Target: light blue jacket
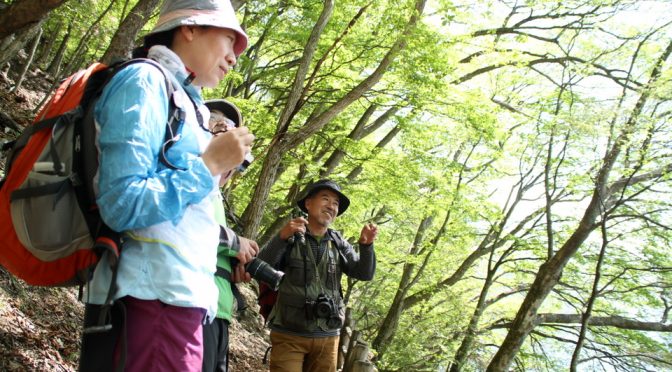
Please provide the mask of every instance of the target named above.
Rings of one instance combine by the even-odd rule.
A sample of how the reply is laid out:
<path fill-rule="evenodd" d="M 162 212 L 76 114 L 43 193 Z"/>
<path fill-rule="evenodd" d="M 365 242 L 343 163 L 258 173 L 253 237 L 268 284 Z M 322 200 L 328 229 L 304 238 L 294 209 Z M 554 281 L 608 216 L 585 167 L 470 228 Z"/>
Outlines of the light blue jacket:
<path fill-rule="evenodd" d="M 214 281 L 219 231 L 218 225 L 215 221 L 213 202 L 217 200 L 217 177 L 212 176 L 200 157 L 212 136 L 197 123 L 196 106 L 200 112 L 206 127 L 210 116 L 198 89 L 186 83 L 187 73 L 177 55 L 163 47 L 155 47 L 149 52 L 156 55 L 177 88 L 175 95 L 176 103 L 186 111 L 186 119 L 179 131 L 179 139 L 166 154 L 167 159 L 180 169 L 172 170 L 159 161 L 159 154 L 164 143 L 168 110 L 168 100 L 164 76 L 158 68 L 142 63 L 133 64 L 119 72 L 106 86 L 95 108 L 96 123 L 99 133 L 99 173 L 97 177 L 97 202 L 103 219 L 113 230 L 125 232 L 126 238 L 122 250 L 117 279 L 118 291 L 115 298 L 130 296 L 145 300 L 159 300 L 170 305 L 204 308 L 210 320 L 216 313 L 218 292 Z M 103 259 L 96 269 L 87 293 L 87 303 L 103 304 L 108 291 L 111 274 L 107 260 Z"/>

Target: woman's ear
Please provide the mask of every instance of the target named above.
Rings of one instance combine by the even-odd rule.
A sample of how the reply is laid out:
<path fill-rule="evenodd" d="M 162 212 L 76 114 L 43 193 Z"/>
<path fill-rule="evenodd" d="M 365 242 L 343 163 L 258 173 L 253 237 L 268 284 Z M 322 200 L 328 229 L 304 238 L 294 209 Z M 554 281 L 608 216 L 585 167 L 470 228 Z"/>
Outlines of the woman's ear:
<path fill-rule="evenodd" d="M 180 26 L 178 31 L 181 36 L 186 40 L 189 41 L 193 41 L 195 32 L 195 27 L 191 26 Z"/>

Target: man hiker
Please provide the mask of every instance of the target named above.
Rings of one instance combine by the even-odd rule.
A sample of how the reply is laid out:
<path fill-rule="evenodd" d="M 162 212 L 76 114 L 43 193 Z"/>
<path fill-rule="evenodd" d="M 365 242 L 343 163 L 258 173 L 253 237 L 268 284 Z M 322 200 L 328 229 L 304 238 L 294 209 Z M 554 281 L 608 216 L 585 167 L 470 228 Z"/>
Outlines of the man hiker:
<path fill-rule="evenodd" d="M 336 218 L 347 210 L 350 202 L 336 183 L 330 180 L 321 180 L 310 186 L 306 196 L 297 202 L 298 207 L 307 214 L 307 218 L 300 217 L 290 220 L 259 254 L 259 258 L 286 273 L 279 287 L 277 301 L 269 316 L 270 335 L 272 347 L 270 363 L 270 371 L 336 371 L 339 336 L 344 319 L 345 307 L 341 292 L 341 280 L 342 274 L 361 280 L 372 280 L 375 270 L 375 256 L 373 245 L 378 228 L 370 222 L 363 227 L 358 241 L 359 253 L 336 231 L 329 228 Z"/>

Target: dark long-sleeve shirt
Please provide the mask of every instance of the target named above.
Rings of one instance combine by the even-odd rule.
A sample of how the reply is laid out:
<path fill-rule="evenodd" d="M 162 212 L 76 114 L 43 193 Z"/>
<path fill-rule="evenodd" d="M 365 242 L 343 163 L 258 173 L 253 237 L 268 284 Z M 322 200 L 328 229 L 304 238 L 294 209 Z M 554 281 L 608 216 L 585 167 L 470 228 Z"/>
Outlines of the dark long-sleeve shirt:
<path fill-rule="evenodd" d="M 307 233 L 306 236 L 306 242 L 313 249 L 314 255 L 319 260 L 326 249 L 328 240 L 332 240 L 339 253 L 340 257 L 339 263 L 343 273 L 353 278 L 367 281 L 373 278 L 375 271 L 376 262 L 373 244 L 365 245 L 359 245 L 359 253 L 354 249 L 352 245 L 345 240 L 335 231 L 329 230 L 322 238 L 318 245 L 315 237 Z M 260 252 L 258 257 L 269 264 L 279 269 L 283 269 L 278 266 L 290 244 L 276 235 Z"/>

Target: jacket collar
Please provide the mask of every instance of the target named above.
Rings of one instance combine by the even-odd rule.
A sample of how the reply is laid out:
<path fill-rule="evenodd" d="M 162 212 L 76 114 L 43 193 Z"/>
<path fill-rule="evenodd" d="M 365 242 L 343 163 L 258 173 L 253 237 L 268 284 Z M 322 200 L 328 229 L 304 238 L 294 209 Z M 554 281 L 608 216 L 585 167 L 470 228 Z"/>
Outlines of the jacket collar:
<path fill-rule="evenodd" d="M 189 77 L 189 73 L 186 68 L 180 57 L 167 47 L 162 45 L 155 45 L 149 49 L 147 57 L 156 61 L 167 70 L 173 74 L 180 85 L 197 103 L 202 103 L 201 88 L 193 85 Z"/>

